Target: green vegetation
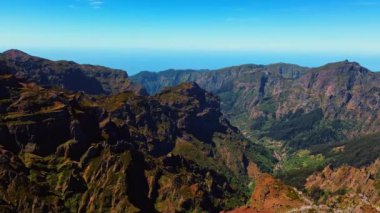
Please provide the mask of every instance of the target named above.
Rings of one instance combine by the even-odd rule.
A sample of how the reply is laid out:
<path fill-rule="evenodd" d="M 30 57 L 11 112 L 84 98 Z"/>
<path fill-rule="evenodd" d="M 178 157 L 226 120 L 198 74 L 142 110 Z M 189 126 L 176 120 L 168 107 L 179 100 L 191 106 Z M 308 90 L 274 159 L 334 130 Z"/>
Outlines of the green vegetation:
<path fill-rule="evenodd" d="M 287 184 L 297 187 L 302 188 L 307 177 L 314 172 L 323 168 L 326 164 L 326 160 L 324 156 L 320 154 L 318 155 L 311 155 L 308 150 L 301 150 L 293 155 L 289 155 L 280 165 L 280 169 L 275 171 L 275 175 L 282 180 Z"/>
<path fill-rule="evenodd" d="M 242 114 L 235 115 L 230 118 L 230 120 L 231 124 L 237 127 L 239 127 L 240 131 L 244 134 L 243 135 L 249 139 L 253 139 L 254 138 L 254 134 L 251 131 L 250 126 L 250 122 L 251 122 L 249 118 L 249 114 L 247 113 L 240 113 Z"/>
<path fill-rule="evenodd" d="M 267 135 L 277 140 L 287 140 L 291 139 L 299 134 L 309 130 L 313 129 L 314 125 L 321 121 L 323 117 L 323 113 L 321 109 L 317 109 L 306 114 L 303 110 L 299 110 L 294 113 L 290 113 L 286 116 L 283 117 L 280 121 L 275 123 L 269 130 Z"/>
<path fill-rule="evenodd" d="M 267 137 L 279 141 L 284 141 L 284 145 L 296 150 L 307 149 L 314 150 L 325 144 L 330 144 L 343 139 L 344 138 L 342 131 L 352 127 L 349 123 L 339 120 L 328 121 L 323 119 L 323 114 L 321 109 L 316 109 L 306 114 L 302 109 L 294 113 L 290 113 L 279 120 L 270 119 L 266 117 L 260 117 L 252 122 L 250 128 L 259 138 Z"/>
<path fill-rule="evenodd" d="M 271 173 L 273 172 L 273 168 L 277 161 L 273 156 L 272 152 L 267 148 L 264 146 L 260 144 L 251 143 L 248 149 L 248 156 L 249 158 L 254 160 L 254 161 L 260 169 L 262 171 L 267 173 Z"/>
<path fill-rule="evenodd" d="M 128 100 L 133 99 L 136 95 L 132 92 L 125 92 L 117 95 L 106 97 L 100 104 L 100 106 L 105 108 L 106 110 L 111 112 L 116 110 L 118 109 L 125 104 Z M 94 104 L 88 103 L 86 105 L 92 106 Z"/>
<path fill-rule="evenodd" d="M 183 95 L 173 92 L 168 92 L 166 93 L 160 94 L 160 99 L 163 100 L 164 100 L 170 103 L 178 103 L 176 102 L 180 103 L 183 102 L 187 100 Z"/>
<path fill-rule="evenodd" d="M 380 134 L 372 134 L 365 136 L 361 137 L 351 140 L 336 144 L 323 146 L 318 148 L 313 151 L 313 153 L 321 153 L 330 159 L 332 159 L 333 166 L 350 165 L 350 166 L 359 167 L 368 165 L 372 163 L 380 157 Z M 336 152 L 332 151 L 337 147 L 342 147 L 342 152 Z"/>
<path fill-rule="evenodd" d="M 251 128 L 253 130 L 259 130 L 263 128 L 267 121 L 267 118 L 263 117 L 258 117 L 260 118 L 257 118 L 252 121 Z"/>
<path fill-rule="evenodd" d="M 239 96 L 239 93 L 234 91 L 227 91 L 219 93 L 218 92 L 218 96 L 219 96 L 221 100 L 224 100 L 222 104 L 221 105 L 222 109 L 226 111 L 232 110 Z"/>
<path fill-rule="evenodd" d="M 263 104 L 262 102 L 259 106 L 259 110 L 265 113 L 266 114 L 271 114 L 271 115 L 275 113 L 276 109 L 276 103 L 270 98 L 264 98 Z"/>
<path fill-rule="evenodd" d="M 203 146 L 208 146 L 204 144 L 203 144 L 199 141 L 197 141 L 194 137 L 192 143 L 185 141 L 181 140 L 177 140 L 175 147 L 173 151 L 173 154 L 183 156 L 184 158 L 195 162 L 200 166 L 207 168 L 211 168 L 217 171 L 218 167 L 218 166 L 215 161 L 212 160 L 212 158 L 208 157 L 206 152 L 205 151 L 205 150 L 210 150 L 210 147 L 201 147 Z M 202 150 L 204 150 L 204 151 L 203 153 Z"/>
<path fill-rule="evenodd" d="M 332 192 L 328 190 L 323 190 L 319 188 L 313 188 L 307 191 L 307 195 L 315 201 L 315 202 L 320 203 L 326 203 L 327 199 L 331 197 L 338 196 L 342 196 L 346 195 L 349 191 L 349 189 L 342 188 L 337 190 L 337 191 Z"/>
<path fill-rule="evenodd" d="M 374 183 L 375 188 L 379 195 L 380 197 L 380 178 L 377 178 Z"/>
<path fill-rule="evenodd" d="M 312 150 L 323 144 L 330 144 L 338 141 L 344 138 L 342 132 L 344 129 L 348 129 L 348 125 L 344 122 L 339 120 L 332 121 L 334 122 L 326 121 L 321 121 L 316 126 L 315 124 L 311 130 L 299 133 L 294 137 L 285 143 L 293 148 L 298 149 L 302 149 L 307 148 Z"/>

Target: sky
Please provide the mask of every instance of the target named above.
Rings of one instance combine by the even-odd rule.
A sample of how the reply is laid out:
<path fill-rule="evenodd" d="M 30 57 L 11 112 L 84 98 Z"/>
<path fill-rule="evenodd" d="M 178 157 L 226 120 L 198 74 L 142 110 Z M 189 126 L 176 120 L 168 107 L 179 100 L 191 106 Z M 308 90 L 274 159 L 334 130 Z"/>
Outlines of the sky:
<path fill-rule="evenodd" d="M 172 68 L 210 69 L 246 63 L 266 64 L 280 62 L 295 63 L 306 66 L 318 66 L 328 62 L 347 59 L 356 61 L 375 71 L 380 71 L 380 0 L 224 0 L 56 0 L 52 1 L 40 0 L 1 0 L 0 5 L 0 51 L 11 49 L 18 49 L 37 55 L 56 60 L 61 59 L 73 60 L 82 63 L 90 63 L 125 69 L 132 74 L 142 70 L 160 70 Z"/>

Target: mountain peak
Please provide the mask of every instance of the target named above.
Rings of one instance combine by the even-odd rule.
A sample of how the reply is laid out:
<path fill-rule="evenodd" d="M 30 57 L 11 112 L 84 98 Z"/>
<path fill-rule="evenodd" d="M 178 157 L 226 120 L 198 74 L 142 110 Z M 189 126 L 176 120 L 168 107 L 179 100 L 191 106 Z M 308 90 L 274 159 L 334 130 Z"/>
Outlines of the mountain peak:
<path fill-rule="evenodd" d="M 197 101 L 203 102 L 207 101 L 206 99 L 210 98 L 209 103 L 210 101 L 210 105 L 215 105 L 216 98 L 200 87 L 197 83 L 193 82 L 185 82 L 173 87 L 166 87 L 164 90 L 157 94 L 162 102 L 171 105 L 181 103 L 187 103 L 190 101 L 198 100 Z"/>
<path fill-rule="evenodd" d="M 348 66 L 361 66 L 360 64 L 354 61 L 344 60 L 345 61 L 341 61 L 330 63 L 329 63 L 322 67 L 329 66 L 337 67 Z"/>
<path fill-rule="evenodd" d="M 8 50 L 2 53 L 4 55 L 7 57 L 12 59 L 21 58 L 31 57 L 30 55 L 22 51 L 15 49 L 11 49 L 9 50 Z"/>
<path fill-rule="evenodd" d="M 190 95 L 202 93 L 206 92 L 196 83 L 194 82 L 185 82 L 176 86 L 167 88 L 166 92 L 167 91 L 169 91 L 183 94 Z"/>
<path fill-rule="evenodd" d="M 359 72 L 369 72 L 369 70 L 358 63 L 353 61 L 343 60 L 345 61 L 334 62 L 336 63 L 330 63 L 316 69 L 316 70 L 321 71 L 325 70 L 330 71 L 338 72 L 340 73 Z"/>

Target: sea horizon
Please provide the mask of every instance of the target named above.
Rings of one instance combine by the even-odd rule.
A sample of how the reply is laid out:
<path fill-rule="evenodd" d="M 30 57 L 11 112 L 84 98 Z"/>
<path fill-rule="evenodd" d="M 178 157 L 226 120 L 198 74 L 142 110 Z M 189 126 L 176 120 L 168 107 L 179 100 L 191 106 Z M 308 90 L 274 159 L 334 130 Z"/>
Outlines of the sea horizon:
<path fill-rule="evenodd" d="M 243 51 L 235 50 L 227 51 L 207 50 L 169 50 L 147 49 L 74 49 L 70 48 L 66 49 L 60 48 L 0 48 L 1 52 L 11 49 L 17 49 L 27 53 L 52 60 L 67 60 L 82 64 L 93 64 L 117 69 L 121 69 L 125 71 L 131 76 L 143 71 L 148 71 L 157 72 L 171 69 L 184 70 L 188 69 L 197 70 L 211 70 L 240 65 L 245 64 L 252 64 L 265 65 L 279 63 L 287 63 L 307 67 L 317 67 L 322 66 L 328 63 L 347 60 L 357 62 L 368 69 L 375 72 L 380 71 L 380 61 L 376 54 L 361 55 L 350 53 L 327 53 L 321 52 L 317 53 L 287 52 L 269 52 L 251 51 L 247 50 Z"/>

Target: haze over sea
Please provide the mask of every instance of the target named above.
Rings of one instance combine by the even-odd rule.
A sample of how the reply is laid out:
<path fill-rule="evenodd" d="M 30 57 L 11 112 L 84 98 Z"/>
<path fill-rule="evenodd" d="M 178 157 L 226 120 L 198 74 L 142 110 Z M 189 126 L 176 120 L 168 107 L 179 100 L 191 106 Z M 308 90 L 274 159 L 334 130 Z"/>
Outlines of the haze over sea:
<path fill-rule="evenodd" d="M 356 61 L 374 71 L 380 71 L 380 0 L 320 0 L 316 1 L 296 0 L 175 0 L 63 0 L 57 1 L 35 0 L 0 0 L 0 51 L 16 48 L 32 54 L 56 60 L 61 59 L 72 60 L 82 63 L 98 64 L 127 70 L 131 74 L 144 70 L 157 71 L 171 68 L 182 69 L 211 69 L 248 63 L 265 64 L 280 62 L 293 63 L 305 66 L 319 66 L 329 62 L 345 60 Z"/>

